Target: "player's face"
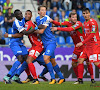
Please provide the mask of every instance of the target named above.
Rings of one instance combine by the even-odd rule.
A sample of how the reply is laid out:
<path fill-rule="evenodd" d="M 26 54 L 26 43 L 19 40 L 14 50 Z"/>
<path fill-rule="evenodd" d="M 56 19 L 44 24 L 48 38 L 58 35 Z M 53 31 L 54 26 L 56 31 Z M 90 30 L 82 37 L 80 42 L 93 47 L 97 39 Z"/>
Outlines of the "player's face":
<path fill-rule="evenodd" d="M 23 15 L 21 11 L 19 11 L 16 16 L 16 17 L 18 20 L 22 20 L 23 19 Z"/>
<path fill-rule="evenodd" d="M 86 19 L 84 20 L 89 20 L 90 18 L 90 13 L 87 9 L 87 11 L 83 11 L 83 17 Z"/>
<path fill-rule="evenodd" d="M 46 14 L 46 8 L 45 7 L 41 7 L 39 12 L 38 12 L 41 17 L 44 17 Z"/>
<path fill-rule="evenodd" d="M 25 13 L 25 20 L 29 21 L 30 19 L 31 21 L 32 13 L 28 11 L 27 11 Z"/>
<path fill-rule="evenodd" d="M 71 15 L 71 18 L 70 19 L 72 23 L 76 23 L 77 21 L 77 15 L 75 14 L 76 15 Z"/>

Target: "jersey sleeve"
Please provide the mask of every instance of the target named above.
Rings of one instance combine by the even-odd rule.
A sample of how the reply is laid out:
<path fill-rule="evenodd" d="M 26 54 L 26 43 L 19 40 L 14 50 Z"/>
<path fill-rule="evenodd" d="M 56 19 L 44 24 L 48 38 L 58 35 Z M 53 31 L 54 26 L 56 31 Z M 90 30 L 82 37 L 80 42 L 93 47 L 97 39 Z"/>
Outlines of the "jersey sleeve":
<path fill-rule="evenodd" d="M 27 31 L 31 28 L 31 24 L 27 22 L 25 24 L 25 30 Z"/>
<path fill-rule="evenodd" d="M 64 31 L 71 31 L 76 30 L 81 27 L 82 27 L 82 24 L 80 22 L 76 22 L 73 26 L 69 27 L 62 28 L 64 27 L 58 27 L 57 30 Z"/>
<path fill-rule="evenodd" d="M 22 25 L 20 24 L 19 23 L 17 20 L 15 22 L 16 28 L 19 32 L 19 33 L 23 31 L 24 30 L 26 29 L 24 27 L 23 24 Z"/>
<path fill-rule="evenodd" d="M 91 32 L 89 33 L 96 33 L 97 31 L 97 25 L 95 21 L 91 21 L 90 23 L 91 31 L 90 29 Z"/>
<path fill-rule="evenodd" d="M 45 17 L 42 22 L 43 25 L 48 26 L 49 26 L 50 22 L 50 17 Z"/>
<path fill-rule="evenodd" d="M 62 22 L 58 22 L 53 20 L 53 24 L 60 26 L 68 26 L 69 24 L 69 22 L 67 21 Z"/>

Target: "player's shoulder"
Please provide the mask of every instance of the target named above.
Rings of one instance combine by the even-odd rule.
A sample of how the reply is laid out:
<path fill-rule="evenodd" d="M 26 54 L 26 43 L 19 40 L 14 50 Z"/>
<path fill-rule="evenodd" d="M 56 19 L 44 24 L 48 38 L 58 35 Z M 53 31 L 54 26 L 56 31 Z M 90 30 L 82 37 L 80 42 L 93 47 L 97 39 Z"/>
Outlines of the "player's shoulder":
<path fill-rule="evenodd" d="M 95 19 L 91 18 L 90 20 L 90 24 L 96 24 L 97 22 Z"/>
<path fill-rule="evenodd" d="M 40 16 L 38 16 L 37 15 L 36 20 L 39 20 L 40 18 Z"/>
<path fill-rule="evenodd" d="M 47 15 L 45 15 L 43 19 L 50 20 L 50 17 Z"/>

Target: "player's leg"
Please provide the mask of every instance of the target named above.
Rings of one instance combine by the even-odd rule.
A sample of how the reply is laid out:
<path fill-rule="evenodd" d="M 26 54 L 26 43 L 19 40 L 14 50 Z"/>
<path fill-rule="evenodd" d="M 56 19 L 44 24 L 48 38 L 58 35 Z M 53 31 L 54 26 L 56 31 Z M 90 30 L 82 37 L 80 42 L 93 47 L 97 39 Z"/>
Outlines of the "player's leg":
<path fill-rule="evenodd" d="M 48 71 L 48 70 L 44 61 L 42 53 L 41 55 L 38 55 L 40 56 L 36 58 L 36 60 L 39 64 L 44 66 L 45 67 L 42 71 L 38 76 L 38 78 L 45 80 L 43 81 L 48 81 L 48 79 L 44 76 Z"/>
<path fill-rule="evenodd" d="M 20 47 L 18 46 L 10 46 L 10 47 L 12 50 L 14 54 L 14 56 L 15 54 L 18 60 L 13 64 L 13 65 L 8 74 L 3 78 L 5 82 L 6 83 L 10 83 L 10 79 L 11 75 L 15 72 L 23 60 L 22 59 L 22 52 Z"/>
<path fill-rule="evenodd" d="M 89 60 L 86 60 L 87 67 L 90 74 L 91 79 L 91 83 L 95 83 L 93 72 L 93 67 L 90 61 L 89 63 Z"/>
<path fill-rule="evenodd" d="M 56 73 L 60 79 L 58 80 L 58 84 L 60 84 L 64 82 L 65 80 L 63 76 L 57 63 L 56 62 L 54 56 L 55 58 L 54 54 L 51 58 L 51 60 L 50 60 L 53 66 L 53 68 Z"/>
<path fill-rule="evenodd" d="M 26 48 L 24 45 L 21 45 L 20 48 L 22 52 L 22 61 L 19 62 L 23 63 L 23 61 L 25 61 L 27 57 L 28 54 L 28 52 Z M 20 81 L 19 74 L 23 72 L 23 70 L 25 67 L 20 68 L 20 70 L 18 70 L 14 77 L 12 78 L 13 81 L 17 82 L 17 83 L 23 83 Z M 25 64 L 25 63 L 24 63 Z M 22 70 L 21 69 L 22 69 Z"/>
<path fill-rule="evenodd" d="M 83 77 L 84 67 L 83 63 L 85 59 L 86 58 L 79 58 L 78 61 L 78 80 L 79 84 L 83 84 L 83 79 L 82 81 Z"/>
<path fill-rule="evenodd" d="M 50 44 L 46 46 L 46 48 L 44 56 L 44 60 L 46 64 L 46 65 L 51 77 L 51 81 L 52 80 L 49 84 L 53 84 L 56 83 L 55 76 L 53 71 L 53 67 L 51 61 L 50 63 L 50 58 L 54 52 L 54 51 L 56 47 L 56 45 L 54 44 Z"/>
<path fill-rule="evenodd" d="M 31 73 L 34 78 L 33 84 L 39 84 L 39 82 L 37 78 L 36 70 L 34 64 L 31 62 L 36 59 L 32 58 L 34 57 L 28 56 L 26 61 L 28 65 L 28 67 Z"/>

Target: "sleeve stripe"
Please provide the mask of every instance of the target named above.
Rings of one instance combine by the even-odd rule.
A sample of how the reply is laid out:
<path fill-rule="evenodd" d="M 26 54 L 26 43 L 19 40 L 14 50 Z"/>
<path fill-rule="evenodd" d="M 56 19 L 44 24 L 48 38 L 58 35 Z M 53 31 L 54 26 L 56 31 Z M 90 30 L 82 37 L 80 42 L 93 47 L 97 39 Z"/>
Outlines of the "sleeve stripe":
<path fill-rule="evenodd" d="M 93 32 L 89 32 L 92 33 L 97 33 L 95 31 L 91 31 Z"/>
<path fill-rule="evenodd" d="M 72 26 L 72 27 L 75 31 L 75 27 Z"/>

